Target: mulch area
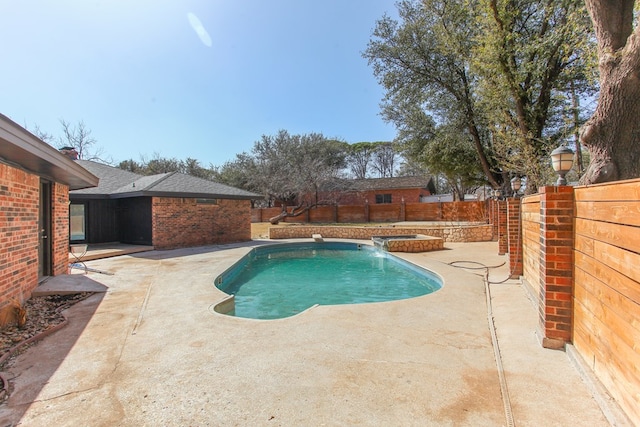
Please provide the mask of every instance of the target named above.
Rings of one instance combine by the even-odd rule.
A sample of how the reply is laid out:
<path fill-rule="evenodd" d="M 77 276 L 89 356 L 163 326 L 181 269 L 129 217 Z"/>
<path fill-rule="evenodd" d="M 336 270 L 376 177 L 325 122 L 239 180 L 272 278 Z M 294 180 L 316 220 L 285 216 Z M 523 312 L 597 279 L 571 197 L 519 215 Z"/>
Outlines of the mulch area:
<path fill-rule="evenodd" d="M 16 324 L 11 324 L 7 325 L 0 330 L 0 371 L 10 359 L 26 349 L 29 345 L 20 346 L 20 344 L 64 322 L 65 318 L 62 313 L 62 311 L 74 304 L 88 297 L 92 293 L 86 292 L 63 295 L 54 295 L 30 298 L 23 304 L 23 308 L 27 310 L 26 324 L 21 328 Z M 6 357 L 9 352 L 11 357 Z"/>

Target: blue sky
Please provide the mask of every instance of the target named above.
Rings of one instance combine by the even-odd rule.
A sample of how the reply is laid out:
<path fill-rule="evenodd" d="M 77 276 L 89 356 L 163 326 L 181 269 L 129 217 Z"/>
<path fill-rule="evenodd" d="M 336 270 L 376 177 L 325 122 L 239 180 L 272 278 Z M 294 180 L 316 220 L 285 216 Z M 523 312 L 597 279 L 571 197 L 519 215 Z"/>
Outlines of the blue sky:
<path fill-rule="evenodd" d="M 386 13 L 397 17 L 393 0 L 55 0 L 0 0 L 0 37 L 4 62 L 0 69 L 0 112 L 29 129 L 38 128 L 54 135 L 61 135 L 60 118 L 75 124 L 82 119 L 104 152 L 116 162 L 154 156 L 198 159 L 204 165 L 221 165 L 252 146 L 263 135 L 275 135 L 280 128 L 295 134 L 317 132 L 349 142 L 393 140 L 396 128 L 380 119 L 378 106 L 384 94 L 361 52 L 365 50 L 376 21 Z"/>

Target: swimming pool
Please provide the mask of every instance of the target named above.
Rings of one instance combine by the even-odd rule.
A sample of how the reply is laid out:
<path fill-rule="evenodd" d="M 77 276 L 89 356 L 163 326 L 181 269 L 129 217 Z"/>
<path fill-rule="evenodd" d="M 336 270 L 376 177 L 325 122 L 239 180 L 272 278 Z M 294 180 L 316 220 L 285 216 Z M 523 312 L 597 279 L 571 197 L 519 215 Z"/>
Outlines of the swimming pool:
<path fill-rule="evenodd" d="M 416 297 L 434 292 L 442 287 L 442 280 L 436 274 L 368 245 L 344 242 L 304 243 L 269 245 L 255 248 L 215 280 L 216 287 L 226 293 L 233 296 L 233 304 L 220 304 L 214 309 L 221 313 L 240 317 L 260 319 L 274 319 L 292 316 L 316 305 L 354 304 L 397 300 Z"/>

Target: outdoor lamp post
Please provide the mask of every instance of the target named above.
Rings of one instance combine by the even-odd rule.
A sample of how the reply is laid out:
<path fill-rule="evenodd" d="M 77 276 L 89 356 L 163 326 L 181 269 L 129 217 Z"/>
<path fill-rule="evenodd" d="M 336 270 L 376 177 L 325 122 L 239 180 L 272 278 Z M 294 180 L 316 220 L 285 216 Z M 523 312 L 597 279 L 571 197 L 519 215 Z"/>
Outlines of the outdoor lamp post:
<path fill-rule="evenodd" d="M 552 166 L 554 170 L 559 176 L 556 185 L 559 186 L 566 185 L 567 183 L 565 176 L 571 169 L 573 164 L 574 152 L 566 146 L 560 146 L 551 152 L 550 156 L 552 161 Z"/>
<path fill-rule="evenodd" d="M 511 187 L 514 193 L 514 197 L 516 196 L 521 187 L 521 178 L 516 176 L 517 177 L 512 178 L 510 182 L 511 183 Z"/>

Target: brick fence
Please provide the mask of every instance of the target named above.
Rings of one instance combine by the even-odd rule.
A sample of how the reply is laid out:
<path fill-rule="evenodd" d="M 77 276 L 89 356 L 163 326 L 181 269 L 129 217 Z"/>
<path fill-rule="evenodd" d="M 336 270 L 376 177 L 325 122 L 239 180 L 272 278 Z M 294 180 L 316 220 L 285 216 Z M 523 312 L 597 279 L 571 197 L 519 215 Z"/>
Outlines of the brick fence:
<path fill-rule="evenodd" d="M 380 204 L 348 205 L 325 205 L 315 207 L 296 217 L 287 217 L 282 221 L 293 223 L 357 223 L 380 222 L 425 221 L 452 221 L 485 222 L 489 221 L 488 212 L 489 201 L 469 201 L 465 202 L 408 203 Z M 252 209 L 251 222 L 268 222 L 270 218 L 274 217 L 281 213 L 282 208 L 258 208 Z"/>

